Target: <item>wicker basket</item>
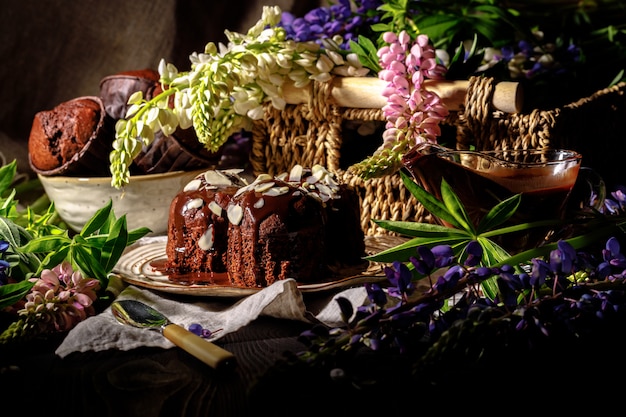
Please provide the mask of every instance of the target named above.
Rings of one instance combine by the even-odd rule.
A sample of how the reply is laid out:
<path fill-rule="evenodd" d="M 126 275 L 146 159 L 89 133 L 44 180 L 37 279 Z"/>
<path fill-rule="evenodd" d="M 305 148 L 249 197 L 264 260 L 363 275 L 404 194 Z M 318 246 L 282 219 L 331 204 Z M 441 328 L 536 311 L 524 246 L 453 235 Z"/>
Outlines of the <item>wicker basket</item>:
<path fill-rule="evenodd" d="M 317 163 L 324 165 L 343 181 L 355 187 L 360 194 L 362 212 L 361 223 L 366 235 L 375 236 L 390 233 L 372 223 L 370 219 L 383 219 L 431 222 L 430 215 L 402 185 L 399 173 L 381 178 L 364 180 L 348 172 L 347 168 L 353 163 L 360 161 L 362 157 L 355 158 L 353 140 L 346 127 L 351 121 L 384 123 L 384 117 L 380 108 L 357 108 L 343 107 L 333 98 L 332 83 L 313 83 L 304 103 L 288 104 L 282 112 L 266 104 L 264 119 L 254 122 L 251 164 L 255 174 L 264 172 L 275 174 L 289 170 L 296 163 L 307 166 Z M 491 78 L 474 77 L 469 80 L 462 105 L 444 121 L 441 142 L 459 149 L 467 149 L 472 146 L 479 150 L 499 149 L 566 148 L 577 150 L 583 154 L 583 164 L 592 167 L 610 183 L 616 181 L 620 173 L 620 164 L 626 148 L 626 82 L 601 91 L 575 102 L 549 111 L 533 111 L 527 114 L 494 110 L 494 93 L 498 84 Z M 380 135 L 374 134 L 375 140 L 372 151 L 381 143 Z"/>

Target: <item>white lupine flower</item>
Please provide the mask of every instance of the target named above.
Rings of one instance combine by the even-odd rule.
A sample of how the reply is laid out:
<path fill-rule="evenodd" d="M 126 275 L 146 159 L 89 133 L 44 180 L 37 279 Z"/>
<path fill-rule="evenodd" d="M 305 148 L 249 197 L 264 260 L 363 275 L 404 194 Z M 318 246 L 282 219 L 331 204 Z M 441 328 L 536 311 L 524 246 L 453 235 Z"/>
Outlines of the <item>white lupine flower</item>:
<path fill-rule="evenodd" d="M 140 110 L 142 106 L 138 104 L 132 104 L 132 105 L 128 107 L 125 117 L 128 118 L 132 117 L 133 116 Z"/>
<path fill-rule="evenodd" d="M 251 119 L 254 120 L 258 120 L 262 119 L 265 115 L 263 106 L 260 105 L 248 111 L 246 115 Z"/>
<path fill-rule="evenodd" d="M 345 59 L 350 66 L 357 68 L 361 68 L 362 64 L 357 54 L 353 53 L 349 53 L 346 57 Z"/>
<path fill-rule="evenodd" d="M 277 86 L 282 86 L 284 83 L 284 78 L 282 75 L 275 73 L 274 74 L 270 74 L 269 81 L 273 84 Z"/>
<path fill-rule="evenodd" d="M 279 67 L 288 69 L 292 67 L 291 59 L 290 59 L 289 55 L 288 55 L 284 53 L 278 53 L 275 57 L 275 62 Z"/>
<path fill-rule="evenodd" d="M 323 46 L 327 51 L 330 50 L 338 51 L 341 49 L 340 44 L 341 43 L 343 43 L 343 38 L 339 37 L 339 44 L 336 39 L 329 38 L 325 38 L 321 40 L 321 42 Z"/>
<path fill-rule="evenodd" d="M 353 71 L 353 67 L 345 66 L 339 66 L 341 67 L 337 67 L 333 68 L 332 73 L 337 75 L 344 76 L 349 76 L 351 71 L 352 69 Z"/>
<path fill-rule="evenodd" d="M 146 120 L 147 123 L 150 124 L 157 120 L 159 116 L 160 110 L 159 112 L 159 108 L 155 107 L 150 109 L 149 109 Z"/>
<path fill-rule="evenodd" d="M 320 82 L 329 82 L 332 78 L 332 76 L 328 73 L 321 73 L 319 74 L 310 76 L 311 79 Z"/>
<path fill-rule="evenodd" d="M 265 93 L 265 94 L 271 98 L 276 97 L 282 95 L 282 90 L 277 85 L 267 82 L 263 80 L 258 80 L 258 84 L 262 89 Z"/>
<path fill-rule="evenodd" d="M 321 46 L 315 42 L 311 41 L 307 41 L 309 42 L 304 42 L 294 43 L 295 47 L 295 50 L 300 53 L 304 53 L 306 52 L 314 54 L 318 54 L 321 49 Z"/>
<path fill-rule="evenodd" d="M 247 115 L 249 111 L 258 107 L 259 103 L 255 100 L 250 100 L 240 101 L 236 100 L 233 104 L 233 108 L 236 113 L 240 115 Z"/>
<path fill-rule="evenodd" d="M 128 168 L 143 146 L 149 145 L 154 139 L 155 132 L 172 133 L 178 128 L 186 129 L 193 126 L 200 142 L 210 149 L 217 150 L 228 139 L 227 135 L 247 124 L 251 126 L 252 121 L 264 117 L 263 104 L 271 102 L 272 106 L 282 110 L 286 105 L 282 89 L 285 80 L 291 80 L 297 88 L 306 87 L 311 81 L 326 82 L 332 79 L 332 74 L 363 74 L 367 72 L 354 57 L 341 55 L 337 47 L 340 38 L 329 40 L 326 54 L 316 42 L 298 42 L 286 39 L 285 29 L 277 27 L 283 12 L 276 6 L 264 6 L 262 18 L 245 34 L 224 30 L 228 43 L 207 43 L 203 52 L 190 54 L 191 71 L 180 73 L 175 66 L 162 60 L 159 64 L 160 79 L 169 89 L 146 102 L 142 99 L 130 104 L 132 111 L 125 123 L 116 125 L 116 136 L 111 157 L 112 186 L 119 188 L 127 183 L 129 178 Z M 173 109 L 169 107 L 173 97 Z"/>
<path fill-rule="evenodd" d="M 286 104 L 286 103 L 285 99 L 281 96 L 271 96 L 271 102 L 273 107 L 279 110 L 283 110 L 285 108 Z"/>
<path fill-rule="evenodd" d="M 345 62 L 343 56 L 339 53 L 335 51 L 329 50 L 327 50 L 326 53 L 330 59 L 331 59 L 334 64 L 339 66 L 344 64 Z"/>
<path fill-rule="evenodd" d="M 181 129 L 186 129 L 192 126 L 193 125 L 192 118 L 192 110 L 191 108 L 187 108 L 185 109 L 181 109 L 176 113 L 178 120 L 179 125 Z"/>
<path fill-rule="evenodd" d="M 317 56 L 316 55 L 305 52 L 299 54 L 299 58 L 294 60 L 294 63 L 301 66 L 305 68 L 314 66 L 317 60 Z"/>

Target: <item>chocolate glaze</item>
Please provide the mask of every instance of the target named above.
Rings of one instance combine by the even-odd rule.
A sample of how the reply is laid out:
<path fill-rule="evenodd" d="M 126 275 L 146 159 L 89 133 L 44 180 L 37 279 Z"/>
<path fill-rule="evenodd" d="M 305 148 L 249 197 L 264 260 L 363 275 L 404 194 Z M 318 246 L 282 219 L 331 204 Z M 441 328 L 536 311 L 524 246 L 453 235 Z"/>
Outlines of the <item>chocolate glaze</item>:
<path fill-rule="evenodd" d="M 233 285 L 251 287 L 264 287 L 279 279 L 293 278 L 301 282 L 306 282 L 326 276 L 324 243 L 326 218 L 323 206 L 320 202 L 299 188 L 277 179 L 267 179 L 256 184 L 272 182 L 277 187 L 283 187 L 288 191 L 279 195 L 272 195 L 256 191 L 252 188 L 233 197 L 229 205 L 239 205 L 244 212 L 240 224 L 229 223 L 228 256 L 228 271 Z"/>
<path fill-rule="evenodd" d="M 260 176 L 250 184 L 235 177 L 228 180 L 220 175 L 225 171 L 208 171 L 195 179 L 195 186 L 189 187 L 174 199 L 170 208 L 167 250 L 168 259 L 163 268 L 171 281 L 181 284 L 201 283 L 223 285 L 226 280 L 234 287 L 261 288 L 270 285 L 277 280 L 292 278 L 300 283 L 323 282 L 332 276 L 333 271 L 342 266 L 362 264 L 365 248 L 363 231 L 360 226 L 360 203 L 358 195 L 346 186 L 339 186 L 327 171 L 316 173 L 323 178 L 313 179 L 311 169 L 304 169 L 298 178 Z M 213 239 L 205 239 L 204 249 L 198 244 L 209 227 L 213 228 Z M 208 207 L 212 201 L 221 207 L 221 213 L 216 213 Z M 209 250 L 206 241 L 215 242 Z"/>
<path fill-rule="evenodd" d="M 226 240 L 219 236 L 226 236 L 228 228 L 228 221 L 226 215 L 226 208 L 232 196 L 244 184 L 243 180 L 236 178 L 231 179 L 232 184 L 210 185 L 203 174 L 196 176 L 195 181 L 199 181 L 199 185 L 180 192 L 173 200 L 170 206 L 168 225 L 168 238 L 166 246 L 166 252 L 168 260 L 164 266 L 166 272 L 172 281 L 181 282 L 181 275 L 188 275 L 193 273 L 194 277 L 185 277 L 192 282 L 210 283 L 214 281 L 213 274 L 226 272 Z M 204 248 L 200 242 L 210 226 L 214 229 L 210 232 L 214 243 L 211 248 Z M 217 214 L 209 207 L 212 200 L 222 208 L 221 213 Z M 190 203 L 200 201 L 202 204 L 196 204 L 190 207 Z"/>

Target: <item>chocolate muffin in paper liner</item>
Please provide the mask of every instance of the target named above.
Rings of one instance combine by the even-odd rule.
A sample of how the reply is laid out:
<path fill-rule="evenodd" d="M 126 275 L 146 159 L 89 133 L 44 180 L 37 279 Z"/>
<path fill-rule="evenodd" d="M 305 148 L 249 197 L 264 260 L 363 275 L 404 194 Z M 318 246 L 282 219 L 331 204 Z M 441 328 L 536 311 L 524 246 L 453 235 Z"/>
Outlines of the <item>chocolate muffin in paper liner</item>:
<path fill-rule="evenodd" d="M 134 158 L 131 172 L 135 174 L 153 174 L 181 170 L 187 171 L 205 168 L 211 168 L 217 166 L 220 160 L 222 152 L 221 148 L 218 152 L 209 152 L 198 140 L 192 127 L 187 129 L 177 129 L 172 136 L 164 136 L 161 131 L 156 134 L 153 142 L 142 150 L 139 155 Z"/>
<path fill-rule="evenodd" d="M 162 91 L 159 81 L 160 76 L 157 71 L 150 69 L 127 71 L 104 77 L 100 82 L 100 96 L 104 103 L 107 113 L 115 120 L 125 118 L 128 107 L 127 102 L 131 95 L 138 91 L 142 91 L 144 99 L 149 100 Z"/>
<path fill-rule="evenodd" d="M 38 112 L 34 118 L 28 142 L 29 158 L 29 163 L 34 172 L 46 176 L 90 176 L 97 177 L 110 175 L 109 158 L 114 137 L 114 120 L 107 115 L 101 98 L 96 96 L 83 96 L 62 103 L 51 109 Z"/>

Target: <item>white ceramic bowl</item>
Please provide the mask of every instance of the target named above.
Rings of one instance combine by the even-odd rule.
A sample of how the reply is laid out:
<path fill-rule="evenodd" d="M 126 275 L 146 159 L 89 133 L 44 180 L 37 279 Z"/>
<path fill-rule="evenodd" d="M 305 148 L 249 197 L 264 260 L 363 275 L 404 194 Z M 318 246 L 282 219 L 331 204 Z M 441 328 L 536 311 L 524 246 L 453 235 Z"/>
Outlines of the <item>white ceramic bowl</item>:
<path fill-rule="evenodd" d="M 180 171 L 156 174 L 131 176 L 130 181 L 124 188 L 119 190 L 111 186 L 111 177 L 94 177 L 90 178 L 55 176 L 38 176 L 50 200 L 54 202 L 56 209 L 60 216 L 74 231 L 79 232 L 88 220 L 111 199 L 113 203 L 113 210 L 118 219 L 122 214 L 126 214 L 128 231 L 141 227 L 146 227 L 152 230 L 152 235 L 166 234 L 170 203 L 175 196 L 191 179 L 205 170 L 187 171 Z"/>

